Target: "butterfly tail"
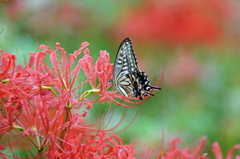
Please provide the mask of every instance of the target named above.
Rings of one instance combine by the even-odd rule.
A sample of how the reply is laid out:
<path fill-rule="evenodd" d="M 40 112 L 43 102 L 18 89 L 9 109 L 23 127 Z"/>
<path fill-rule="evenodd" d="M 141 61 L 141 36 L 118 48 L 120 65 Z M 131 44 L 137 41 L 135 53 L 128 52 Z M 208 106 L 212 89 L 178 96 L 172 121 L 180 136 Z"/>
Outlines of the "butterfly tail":
<path fill-rule="evenodd" d="M 147 86 L 150 88 L 146 89 L 149 91 L 154 90 L 159 90 L 157 91 L 162 90 L 160 87 L 157 87 L 150 85 Z"/>

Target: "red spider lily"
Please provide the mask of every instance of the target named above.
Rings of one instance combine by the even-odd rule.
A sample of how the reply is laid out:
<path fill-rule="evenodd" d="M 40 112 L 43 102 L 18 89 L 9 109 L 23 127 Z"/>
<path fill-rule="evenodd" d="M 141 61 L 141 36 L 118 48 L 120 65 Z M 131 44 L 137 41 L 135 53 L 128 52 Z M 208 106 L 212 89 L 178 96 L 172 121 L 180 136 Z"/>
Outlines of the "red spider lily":
<path fill-rule="evenodd" d="M 161 159 L 206 159 L 204 158 L 208 155 L 205 153 L 200 157 L 198 155 L 202 149 L 206 140 L 206 136 L 202 137 L 200 142 L 199 144 L 193 152 L 191 154 L 189 148 L 181 149 L 177 148 L 176 143 L 182 143 L 182 141 L 180 138 L 176 138 L 170 141 L 168 144 L 169 145 L 167 150 L 165 152 L 161 147 L 160 151 L 161 152 L 157 154 L 153 152 L 142 153 L 141 158 L 148 158 L 156 156 L 156 158 Z M 214 142 L 212 145 L 212 151 L 215 157 L 215 159 L 223 159 L 223 156 L 219 145 L 218 142 Z M 236 149 L 240 151 L 240 144 L 238 144 L 234 146 L 227 152 L 226 159 L 232 159 L 234 154 L 234 150 Z M 234 158 L 239 159 L 240 159 L 240 155 L 238 155 Z"/>
<path fill-rule="evenodd" d="M 0 103 L 0 111 L 2 112 L 0 115 L 1 122 L 0 125 L 0 132 L 5 131 L 11 130 L 10 123 L 12 123 L 14 121 L 14 117 L 13 117 L 15 113 L 18 114 L 18 109 L 19 111 L 20 107 L 15 105 L 17 105 L 16 102 L 14 107 L 12 106 L 15 101 L 14 98 L 13 91 L 15 91 L 17 90 L 13 88 L 15 87 L 6 83 L 9 83 L 11 78 L 12 78 L 15 71 L 15 64 L 16 56 L 6 52 L 3 52 L 1 48 L 0 50 L 2 53 L 0 56 L 0 97 L 2 101 Z"/>
<path fill-rule="evenodd" d="M 0 69 L 0 78 L 1 82 L 4 78 L 8 78 L 13 75 L 15 67 L 15 64 L 16 56 L 11 54 L 7 52 L 4 52 L 1 48 L 0 51 L 3 53 L 0 56 L 0 64 L 1 62 Z M 13 70 L 10 72 L 8 71 Z"/>
<path fill-rule="evenodd" d="M 226 29 L 223 24 L 228 24 L 233 12 L 232 4 L 228 1 L 224 0 L 219 1 L 213 0 L 204 0 L 198 1 L 184 0 L 166 1 L 148 0 L 143 2 L 143 4 L 141 8 L 131 10 L 130 12 L 126 12 L 125 16 L 121 18 L 117 21 L 116 27 L 114 31 L 117 37 L 121 36 L 121 38 L 126 36 L 130 36 L 134 39 L 139 41 L 156 40 L 160 40 L 167 43 L 179 44 L 191 44 L 195 42 L 202 43 L 209 43 L 218 41 L 223 38 L 225 33 L 226 33 Z"/>
<path fill-rule="evenodd" d="M 86 83 L 90 79 L 88 79 L 84 82 L 73 89 L 73 84 L 75 83 L 78 76 L 81 68 L 85 61 L 86 62 L 90 62 L 90 60 L 84 60 L 89 57 L 84 56 L 83 58 L 79 60 L 77 65 L 74 70 L 70 72 L 70 68 L 74 62 L 77 58 L 77 57 L 85 47 L 89 45 L 87 42 L 84 42 L 78 50 L 73 53 L 75 54 L 70 54 L 68 59 L 66 59 L 66 53 L 64 49 L 60 47 L 59 43 L 56 44 L 56 50 L 52 51 L 47 47 L 43 45 L 42 48 L 45 48 L 47 52 L 51 53 L 50 54 L 50 57 L 54 70 L 57 75 L 58 82 L 59 80 L 61 84 L 60 86 L 58 83 L 55 86 L 55 87 L 60 93 L 59 98 L 63 99 L 63 103 L 67 104 L 68 100 L 70 105 L 74 105 L 79 102 L 74 98 L 75 96 L 75 90 L 82 86 L 82 84 Z M 61 63 L 61 74 L 59 69 L 58 62 L 56 52 L 59 50 L 57 49 L 60 49 L 62 54 Z M 71 75 L 74 74 L 73 77 L 72 82 L 71 79 Z"/>
<path fill-rule="evenodd" d="M 39 152 L 35 153 L 27 150 L 29 157 L 34 156 L 41 158 L 48 156 L 49 158 L 62 157 L 70 158 L 74 155 L 84 157 L 84 156 L 106 158 L 113 156 L 124 158 L 134 158 L 135 151 L 134 148 L 135 142 L 131 145 L 124 145 L 122 141 L 118 136 L 114 135 L 107 137 L 106 134 L 113 133 L 112 130 L 116 129 L 123 121 L 127 113 L 126 108 L 121 119 L 113 128 L 106 129 L 114 115 L 112 114 L 109 122 L 105 126 L 104 122 L 111 109 L 111 103 L 128 107 L 135 106 L 148 99 L 148 98 L 138 103 L 138 99 L 130 97 L 125 98 L 116 91 L 108 91 L 110 84 L 108 82 L 112 75 L 113 66 L 110 62 L 110 56 L 104 51 L 100 51 L 100 56 L 97 60 L 94 66 L 93 59 L 89 54 L 89 50 L 84 48 L 89 44 L 85 41 L 78 50 L 66 57 L 66 51 L 61 47 L 59 43 L 56 43 L 56 50 L 51 50 L 48 46 L 44 45 L 39 46 L 43 50 L 36 53 L 30 51 L 30 57 L 28 65 L 15 69 L 15 55 L 10 54 L 1 50 L 0 60 L 0 87 L 1 95 L 0 132 L 2 135 L 1 141 L 5 144 L 1 145 L 1 149 L 8 148 L 7 154 L 0 153 L 3 157 L 11 157 L 14 153 L 13 148 L 21 146 L 23 148 L 30 149 L 32 145 Z M 84 124 L 83 118 L 88 114 L 84 109 L 82 114 L 75 113 L 71 112 L 71 108 L 77 109 L 86 104 L 86 109 L 90 109 L 96 101 L 110 103 L 109 108 L 102 120 L 98 119 L 96 123 L 89 125 Z M 76 94 L 76 90 L 89 82 L 92 88 L 81 95 Z M 74 85 L 77 80 L 82 69 L 87 79 L 78 85 Z M 72 70 L 72 67 L 78 56 L 83 50 L 84 56 L 78 60 L 76 66 Z M 88 95 L 92 93 L 96 94 L 99 98 L 97 100 L 87 99 Z M 50 54 L 50 64 L 43 61 L 47 54 Z M 61 60 L 58 60 L 57 50 L 61 50 Z M 162 81 L 160 77 L 156 85 L 160 85 Z M 124 104 L 117 100 L 123 98 Z M 28 142 L 32 144 L 23 144 Z M 99 124 L 100 128 L 96 128 Z M 128 126 L 126 128 L 117 132 L 125 130 Z"/>
<path fill-rule="evenodd" d="M 161 145 L 160 151 L 154 152 L 154 150 L 151 150 L 151 148 L 146 152 L 141 153 L 140 159 L 141 158 L 149 158 L 154 157 L 158 159 L 204 159 L 207 154 L 203 154 L 200 158 L 199 155 L 198 155 L 202 149 L 206 140 L 206 139 L 205 135 L 201 140 L 199 144 L 192 153 L 191 151 L 190 153 L 190 149 L 188 147 L 184 149 L 177 148 L 176 144 L 178 143 L 182 143 L 182 140 L 179 138 L 178 137 L 172 140 L 168 143 L 168 149 L 164 150 L 164 148 L 163 150 Z"/>
<path fill-rule="evenodd" d="M 101 134 L 91 135 L 83 145 L 82 136 L 80 135 L 71 135 L 69 136 L 65 139 L 68 144 L 69 145 L 65 146 L 63 150 L 66 153 L 59 153 L 56 146 L 54 146 L 48 149 L 47 156 L 50 158 L 57 158 L 55 157 L 66 158 L 74 157 L 79 158 L 94 158 L 98 159 L 105 158 L 118 158 L 123 159 L 127 158 L 131 159 L 135 159 L 135 154 L 136 152 L 134 148 L 136 141 L 131 145 L 124 145 L 122 139 L 118 136 L 114 135 L 106 136 L 106 134 L 102 133 Z"/>
<path fill-rule="evenodd" d="M 48 30 L 52 30 L 53 35 L 60 36 L 56 34 L 61 30 L 58 30 L 59 27 L 54 27 L 54 24 L 58 24 L 59 26 L 63 27 L 68 30 L 74 34 L 81 32 L 88 27 L 88 18 L 85 17 L 83 11 L 84 9 L 80 3 L 67 2 L 63 1 L 55 4 L 49 4 L 42 8 L 41 7 L 37 10 L 31 11 L 32 8 L 29 6 L 29 2 L 25 1 L 24 2 L 16 0 L 12 1 L 13 0 L 5 0 L 5 6 L 4 4 L 1 6 L 5 7 L 5 10 L 3 10 L 8 19 L 21 25 L 21 24 L 18 23 L 22 18 L 27 19 L 31 19 L 26 27 L 29 31 L 29 32 L 33 32 L 33 33 L 38 35 L 42 35 Z M 41 22 L 44 18 L 45 24 L 41 23 Z M 39 15 L 38 12 L 42 12 Z M 31 12 L 31 15 L 28 13 Z M 43 5 L 45 4 L 43 1 Z M 30 17 L 34 16 L 34 18 Z M 78 29 L 81 28 L 81 30 Z"/>
<path fill-rule="evenodd" d="M 161 156 L 161 154 L 157 157 L 164 159 L 173 159 L 177 158 L 176 159 L 180 157 L 180 155 L 182 159 L 195 159 L 199 158 L 200 159 L 204 159 L 206 155 L 207 154 L 204 154 L 200 157 L 198 157 L 198 154 L 203 147 L 204 144 L 206 140 L 206 137 L 202 137 L 200 144 L 199 144 L 195 150 L 191 153 L 190 152 L 189 148 L 183 149 L 179 149 L 176 147 L 176 143 L 178 142 L 182 143 L 182 140 L 180 138 L 176 138 L 170 141 L 169 144 L 168 150 L 166 152 L 165 151 L 163 156 Z"/>
<path fill-rule="evenodd" d="M 214 142 L 212 145 L 212 151 L 216 159 L 223 159 L 223 156 L 219 145 L 218 142 Z M 237 149 L 240 153 L 240 144 L 236 144 L 238 145 L 233 146 L 228 152 L 226 156 L 226 159 L 231 159 L 233 158 L 234 150 Z M 234 159 L 240 159 L 240 155 L 239 155 Z"/>

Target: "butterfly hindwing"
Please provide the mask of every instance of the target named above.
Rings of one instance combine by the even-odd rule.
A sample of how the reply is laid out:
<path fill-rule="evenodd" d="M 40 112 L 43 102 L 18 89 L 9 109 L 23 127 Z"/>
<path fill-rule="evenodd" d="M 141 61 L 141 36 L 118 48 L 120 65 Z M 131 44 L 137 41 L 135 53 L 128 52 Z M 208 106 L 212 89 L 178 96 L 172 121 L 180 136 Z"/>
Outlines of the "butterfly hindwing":
<path fill-rule="evenodd" d="M 121 75 L 121 76 L 117 78 L 116 83 L 116 84 L 118 88 L 116 89 L 120 90 L 121 93 L 127 97 L 128 97 L 128 93 L 127 93 L 125 88 L 127 88 L 129 91 L 129 86 L 131 89 L 131 83 L 130 79 L 125 76 L 126 75 Z"/>

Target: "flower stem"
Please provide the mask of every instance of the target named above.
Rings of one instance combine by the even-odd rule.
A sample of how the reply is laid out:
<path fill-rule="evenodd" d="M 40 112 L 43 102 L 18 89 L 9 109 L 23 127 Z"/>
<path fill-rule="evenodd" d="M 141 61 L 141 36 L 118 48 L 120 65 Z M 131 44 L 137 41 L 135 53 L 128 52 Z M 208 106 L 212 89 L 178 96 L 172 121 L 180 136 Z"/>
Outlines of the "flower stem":
<path fill-rule="evenodd" d="M 5 79 L 1 81 L 1 83 L 5 83 L 10 82 L 10 79 Z"/>
<path fill-rule="evenodd" d="M 71 108 L 70 106 L 69 108 L 69 102 L 68 100 L 68 105 L 66 107 L 66 116 L 65 114 L 64 125 L 68 120 L 69 115 Z M 60 143 L 60 147 L 62 148 L 64 136 L 66 131 L 67 131 L 67 127 L 65 127 L 61 132 L 60 139 L 61 137 Z M 61 149 L 60 148 L 58 150 L 61 154 Z"/>
<path fill-rule="evenodd" d="M 12 128 L 15 129 L 25 132 L 25 130 L 21 127 L 13 125 L 12 124 Z M 39 149 L 39 148 L 31 138 L 27 135 L 26 135 L 33 144 L 35 147 Z"/>
<path fill-rule="evenodd" d="M 52 91 L 53 94 L 57 97 L 58 97 L 57 93 L 50 87 L 45 86 L 41 86 L 41 89 L 45 90 L 49 90 Z"/>
<path fill-rule="evenodd" d="M 40 159 L 42 159 L 42 153 L 43 149 L 41 147 L 38 151 L 38 155 Z"/>
<path fill-rule="evenodd" d="M 15 129 L 25 132 L 25 130 L 21 127 L 13 125 L 12 124 L 12 128 Z"/>
<path fill-rule="evenodd" d="M 86 91 L 78 98 L 77 102 L 78 100 L 80 102 L 81 101 L 86 97 L 92 93 L 99 93 L 100 91 L 100 89 L 94 89 Z"/>
<path fill-rule="evenodd" d="M 78 100 L 79 102 L 81 101 L 90 94 L 93 93 L 99 93 L 100 91 L 100 89 L 93 89 L 91 90 L 85 91 L 80 97 Z M 73 106 L 69 104 L 69 100 L 68 103 L 66 106 L 66 113 L 64 121 L 64 125 L 68 120 L 69 114 L 72 107 Z M 66 131 L 67 131 L 67 127 L 66 127 L 61 131 L 60 140 L 61 138 L 59 145 L 60 143 L 60 147 L 62 148 L 64 136 Z M 58 151 L 61 153 L 61 149 L 59 147 Z M 53 89 L 48 89 L 51 90 Z"/>

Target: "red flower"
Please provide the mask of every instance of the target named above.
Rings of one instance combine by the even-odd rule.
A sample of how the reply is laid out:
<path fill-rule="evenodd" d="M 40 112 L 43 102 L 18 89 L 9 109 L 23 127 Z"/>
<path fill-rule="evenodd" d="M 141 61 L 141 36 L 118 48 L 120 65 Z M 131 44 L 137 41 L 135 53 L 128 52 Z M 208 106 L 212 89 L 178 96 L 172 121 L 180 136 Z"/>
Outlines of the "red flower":
<path fill-rule="evenodd" d="M 214 142 L 212 145 L 212 151 L 216 159 L 223 159 L 223 156 L 219 145 L 218 142 Z M 226 156 L 226 159 L 231 159 L 233 158 L 234 150 L 237 149 L 240 153 L 240 144 L 236 144 L 238 145 L 233 146 L 228 152 Z M 234 159 L 240 159 L 240 155 L 239 155 Z"/>
<path fill-rule="evenodd" d="M 232 16 L 233 10 L 229 1 L 221 0 L 222 1 L 210 0 L 193 1 L 189 0 L 165 1 L 150 0 L 152 1 L 144 1 L 142 7 L 125 13 L 125 16 L 117 20 L 116 27 L 114 31 L 116 32 L 116 36 L 122 38 L 128 36 L 132 37 L 135 41 L 160 40 L 169 43 L 184 43 L 191 44 L 197 42 L 208 42 L 206 43 L 218 41 L 221 37 L 223 37 L 226 30 L 223 24 L 228 24 L 228 17 Z"/>
<path fill-rule="evenodd" d="M 205 135 L 204 138 L 203 136 L 200 143 L 195 150 L 191 153 L 190 152 L 189 148 L 184 149 L 180 149 L 176 148 L 176 143 L 178 142 L 182 143 L 182 140 L 180 138 L 176 138 L 170 141 L 169 143 L 169 147 L 167 151 L 166 151 L 162 157 L 164 159 L 172 159 L 176 158 L 176 159 L 180 156 L 182 156 L 182 159 L 194 159 L 198 158 L 201 159 L 205 159 L 203 158 L 207 155 L 205 154 L 204 154 L 200 157 L 198 157 L 198 154 L 203 147 L 204 144 L 206 140 L 206 139 Z"/>
<path fill-rule="evenodd" d="M 0 69 L 0 78 L 1 82 L 4 78 L 8 78 L 13 75 L 15 67 L 15 64 L 16 56 L 11 54 L 7 52 L 4 52 L 1 48 L 0 51 L 3 53 L 0 56 L 0 64 L 1 62 Z M 11 72 L 9 71 L 12 70 Z M 1 83 L 3 83 L 2 81 Z"/>
<path fill-rule="evenodd" d="M 136 152 L 134 148 L 136 141 L 131 145 L 124 145 L 121 138 L 118 136 L 114 135 L 106 136 L 106 134 L 102 133 L 101 134 L 91 135 L 84 144 L 82 138 L 82 136 L 80 135 L 71 135 L 69 136 L 65 139 L 68 144 L 63 149 L 64 153 L 60 153 L 56 151 L 57 149 L 56 145 L 52 145 L 48 150 L 47 155 L 49 158 L 58 157 L 67 158 L 71 157 L 80 158 L 115 158 L 124 159 L 128 158 L 131 159 L 135 159 L 135 154 Z"/>
<path fill-rule="evenodd" d="M 37 35 L 44 35 L 47 31 L 52 30 L 52 33 L 56 36 L 60 36 L 57 33 L 63 28 L 70 31 L 69 35 L 70 34 L 75 34 L 79 32 L 84 30 L 88 25 L 88 19 L 84 15 L 82 6 L 78 3 L 70 2 L 66 2 L 64 1 L 56 3 L 48 3 L 48 4 L 43 2 L 42 5 L 47 4 L 45 7 L 40 7 L 36 10 L 32 10 L 32 4 L 30 7 L 29 2 L 25 1 L 24 2 L 16 0 L 17 1 L 5 0 L 5 6 L 6 10 L 3 10 L 8 19 L 11 20 L 21 26 L 23 21 L 24 24 L 24 20 L 28 20 L 28 25 L 24 27 L 30 32 Z M 37 13 L 41 12 L 41 14 Z M 1 3 L 0 8 L 1 10 Z M 44 21 L 44 23 L 41 22 Z M 58 30 L 59 27 L 59 31 Z"/>
<path fill-rule="evenodd" d="M 173 139 L 168 143 L 168 147 L 166 150 L 161 148 L 163 147 L 161 145 L 160 151 L 157 151 L 151 150 L 151 148 L 148 149 L 147 152 L 142 152 L 140 158 L 146 159 L 144 158 L 150 158 L 154 157 L 158 159 L 204 159 L 207 154 L 206 153 L 200 156 L 198 155 L 202 149 L 206 140 L 206 136 L 202 137 L 200 142 L 198 146 L 197 146 L 193 152 L 190 152 L 190 150 L 188 147 L 184 149 L 185 148 L 177 148 L 176 144 L 178 143 L 182 143 L 182 141 L 181 139 L 177 137 L 178 138 Z"/>
<path fill-rule="evenodd" d="M 89 125 L 84 124 L 83 120 L 87 113 L 84 109 L 82 114 L 75 113 L 71 112 L 71 108 L 76 108 L 86 105 L 86 109 L 90 109 L 93 103 L 98 101 L 101 102 L 105 101 L 109 103 L 113 100 L 115 103 L 128 107 L 127 103 L 134 104 L 138 101 L 136 98 L 124 98 L 125 104 L 118 102 L 115 98 L 123 98 L 117 91 L 108 91 L 111 85 L 108 81 L 112 77 L 113 66 L 110 62 L 110 56 L 104 51 L 100 51 L 100 56 L 97 60 L 94 66 L 93 59 L 89 54 L 89 50 L 85 48 L 83 57 L 78 60 L 75 69 L 71 67 L 77 59 L 77 57 L 89 43 L 83 42 L 81 47 L 67 58 L 65 50 L 60 47 L 59 43 L 56 43 L 56 50 L 52 51 L 48 46 L 42 45 L 39 48 L 44 50 L 35 53 L 31 52 L 30 57 L 29 64 L 23 67 L 19 67 L 15 71 L 15 56 L 4 52 L 0 55 L 2 64 L 0 67 L 0 78 L 1 82 L 0 87 L 1 94 L 0 133 L 4 133 L 3 139 L 11 135 L 11 140 L 8 141 L 6 148 L 12 150 L 12 147 L 21 146 L 30 149 L 29 144 L 24 145 L 25 139 L 31 143 L 38 151 L 34 156 L 54 158 L 59 157 L 76 157 L 80 156 L 108 158 L 108 157 L 115 156 L 134 158 L 135 152 L 134 146 L 135 142 L 131 145 L 124 145 L 120 137 L 115 135 L 105 136 L 120 125 L 125 118 L 126 112 L 125 110 L 122 118 L 117 125 L 109 129 L 105 129 L 109 123 L 97 129 L 96 126 L 104 122 L 111 108 L 111 103 L 109 109 L 102 120 L 98 120 L 95 124 Z M 85 91 L 81 96 L 74 92 L 88 82 L 93 89 Z M 75 87 L 79 73 L 82 69 L 87 79 Z M 50 55 L 50 65 L 43 61 L 48 52 Z M 87 96 L 92 93 L 96 94 L 99 99 L 93 100 Z M 58 60 L 57 51 L 61 49 L 61 60 Z M 2 156 L 11 156 L 10 153 L 14 154 L 13 150 Z M 97 79 L 99 83 L 96 87 Z"/>

